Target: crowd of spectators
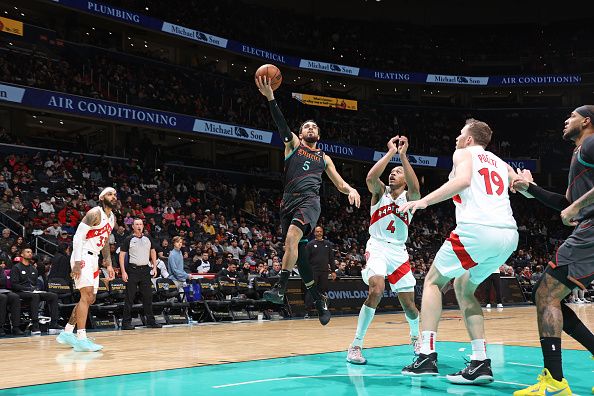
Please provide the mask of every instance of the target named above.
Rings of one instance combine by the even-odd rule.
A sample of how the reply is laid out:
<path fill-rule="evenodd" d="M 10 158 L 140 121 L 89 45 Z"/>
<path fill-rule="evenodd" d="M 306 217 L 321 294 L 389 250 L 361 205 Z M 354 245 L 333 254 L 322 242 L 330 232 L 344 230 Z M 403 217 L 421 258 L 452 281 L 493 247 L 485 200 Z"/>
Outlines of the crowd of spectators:
<path fill-rule="evenodd" d="M 542 23 L 484 24 L 479 19 L 473 23 L 466 21 L 466 26 L 442 24 L 434 26 L 426 24 L 421 16 L 404 21 L 400 18 L 392 19 L 388 10 L 381 19 L 372 22 L 361 18 L 339 18 L 317 15 L 305 5 L 301 13 L 275 6 L 262 6 L 251 2 L 226 0 L 214 2 L 199 0 L 164 2 L 156 0 L 106 0 L 105 3 L 197 30 L 283 54 L 352 66 L 375 68 L 381 70 L 423 72 L 473 75 L 569 73 L 591 70 L 591 65 L 582 61 L 591 58 L 592 50 L 580 44 L 592 37 L 592 28 L 586 18 L 566 21 L 549 21 L 547 13 L 541 15 Z M 70 20 L 53 20 L 28 13 L 27 20 L 58 31 L 59 37 L 75 41 L 88 40 L 85 30 L 73 28 Z M 114 35 L 105 37 L 106 44 L 116 47 L 123 43 Z M 375 7 L 375 4 L 360 4 L 362 15 L 367 7 Z"/>
<path fill-rule="evenodd" d="M 25 226 L 25 238 L 4 230 L 0 239 L 0 265 L 10 267 L 20 248 L 39 236 L 60 246 L 60 252 L 64 254 L 78 223 L 87 210 L 98 203 L 97 193 L 106 185 L 115 186 L 120 201 L 116 210 L 118 226 L 111 238 L 114 253 L 131 230 L 134 217 L 143 219 L 146 225 L 145 230 L 160 246 L 159 257 L 164 260 L 173 247 L 172 238 L 181 237 L 181 251 L 186 272 L 218 273 L 231 261 L 237 264 L 239 272 L 246 274 L 273 270 L 283 253 L 278 214 L 281 192 L 280 182 L 272 188 L 258 188 L 227 179 L 223 174 L 214 173 L 209 179 L 199 172 L 193 173 L 173 167 L 165 167 L 160 171 L 145 169 L 136 160 L 120 161 L 70 155 L 59 151 L 26 155 L 6 155 L 0 167 L 0 211 Z M 543 269 L 569 231 L 551 210 L 514 195 L 512 203 L 520 234 L 520 248 L 502 268 L 502 272 L 511 275 L 528 276 L 540 265 Z M 369 194 L 359 185 L 363 204 L 359 209 L 349 206 L 345 198 L 330 188 L 323 198 L 323 209 L 319 224 L 325 228 L 327 238 L 335 244 L 335 267 L 348 275 L 358 275 L 365 263 L 364 249 L 368 236 Z M 421 276 L 426 273 L 441 243 L 454 227 L 452 204 L 444 203 L 433 209 L 417 213 L 410 227 L 409 252 L 414 273 Z M 46 274 L 52 269 L 48 259 L 40 255 L 39 260 Z"/>
<path fill-rule="evenodd" d="M 250 78 L 246 81 L 219 74 L 213 71 L 195 70 L 152 61 L 144 58 L 79 46 L 67 46 L 54 56 L 40 52 L 23 52 L 4 47 L 7 56 L 0 57 L 0 80 L 52 90 L 131 104 L 271 130 L 275 128 L 264 100 L 255 87 Z M 321 127 L 324 140 L 347 144 L 383 149 L 386 137 L 398 133 L 409 135 L 412 153 L 426 155 L 450 155 L 457 134 L 465 118 L 474 117 L 488 122 L 495 131 L 494 140 L 489 149 L 503 157 L 522 157 L 539 158 L 563 153 L 560 134 L 567 109 L 524 110 L 521 115 L 515 110 L 473 110 L 457 108 L 448 109 L 414 106 L 393 107 L 380 101 L 361 101 L 357 113 L 303 105 L 290 98 L 290 91 L 278 90 L 277 96 L 290 126 L 296 128 L 304 118 L 315 118 Z"/>

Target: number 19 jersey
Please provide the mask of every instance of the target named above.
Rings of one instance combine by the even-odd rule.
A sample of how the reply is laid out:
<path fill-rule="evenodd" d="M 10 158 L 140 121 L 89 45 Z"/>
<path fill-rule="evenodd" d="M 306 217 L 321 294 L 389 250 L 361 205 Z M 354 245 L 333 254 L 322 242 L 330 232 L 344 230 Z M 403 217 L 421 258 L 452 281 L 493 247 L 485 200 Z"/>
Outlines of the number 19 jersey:
<path fill-rule="evenodd" d="M 471 146 L 464 149 L 472 153 L 472 174 L 470 186 L 452 198 L 456 208 L 456 224 L 477 224 L 496 227 L 517 229 L 517 225 L 512 212 L 509 199 L 508 189 L 509 185 L 507 164 L 497 156 L 479 146 Z M 452 179 L 455 175 L 455 167 L 448 178 Z"/>
<path fill-rule="evenodd" d="M 386 186 L 385 192 L 376 204 L 371 206 L 370 210 L 371 218 L 369 229 L 369 234 L 373 239 L 386 242 L 393 244 L 399 244 L 404 245 L 408 238 L 408 227 L 412 218 L 411 212 L 403 213 L 399 212 L 398 208 L 407 202 L 406 195 L 407 191 L 403 191 L 396 199 L 392 199 L 390 192 L 390 188 Z"/>

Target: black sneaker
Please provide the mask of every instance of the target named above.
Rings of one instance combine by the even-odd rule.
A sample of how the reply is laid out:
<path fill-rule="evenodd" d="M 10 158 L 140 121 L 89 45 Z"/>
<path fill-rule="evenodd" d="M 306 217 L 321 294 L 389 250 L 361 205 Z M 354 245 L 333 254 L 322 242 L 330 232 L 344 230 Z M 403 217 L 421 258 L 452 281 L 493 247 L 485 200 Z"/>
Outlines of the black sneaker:
<path fill-rule="evenodd" d="M 130 323 L 123 323 L 121 329 L 122 330 L 135 330 L 135 326 Z"/>
<path fill-rule="evenodd" d="M 419 354 L 415 361 L 411 364 L 407 366 L 402 369 L 401 374 L 408 376 L 438 376 L 437 359 L 437 354 L 438 353 L 434 352 L 428 355 L 423 354 Z"/>
<path fill-rule="evenodd" d="M 328 324 L 331 318 L 331 314 L 329 310 L 328 309 L 326 298 L 322 297 L 321 299 L 314 302 L 316 308 L 318 312 L 318 318 L 321 324 L 325 326 L 327 324 Z"/>
<path fill-rule="evenodd" d="M 454 374 L 447 375 L 446 377 L 448 381 L 457 384 L 487 384 L 493 382 L 493 374 L 491 368 L 491 359 L 487 359 L 483 361 L 474 360 L 468 363 L 466 367 Z"/>
<path fill-rule="evenodd" d="M 283 304 L 284 302 L 284 291 L 282 291 L 280 285 L 276 284 L 272 289 L 268 290 L 263 293 L 263 298 L 267 301 L 276 304 Z"/>

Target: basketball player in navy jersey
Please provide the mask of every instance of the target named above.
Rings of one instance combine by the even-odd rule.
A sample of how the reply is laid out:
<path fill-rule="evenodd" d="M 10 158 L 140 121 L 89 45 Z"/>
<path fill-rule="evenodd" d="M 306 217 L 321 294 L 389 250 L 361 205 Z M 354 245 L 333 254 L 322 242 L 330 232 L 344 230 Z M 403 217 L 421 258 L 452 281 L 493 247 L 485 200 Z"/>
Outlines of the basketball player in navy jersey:
<path fill-rule="evenodd" d="M 514 396 L 537 395 L 550 395 L 563 396 L 572 394 L 562 369 L 561 332 L 565 332 L 585 347 L 594 355 L 594 336 L 591 331 L 563 301 L 576 287 L 585 290 L 594 278 L 594 105 L 585 105 L 575 109 L 565 122 L 562 139 L 573 141 L 576 146 L 573 153 L 569 171 L 569 183 L 565 195 L 548 191 L 538 186 L 533 181 L 529 170 L 519 171 L 519 178 L 512 184 L 517 191 L 527 193 L 549 207 L 559 211 L 563 224 L 575 227 L 572 233 L 557 250 L 554 262 L 549 262 L 544 274 L 533 289 L 533 299 L 537 308 L 537 318 L 544 363 L 544 371 L 538 377 L 538 383 L 527 388 L 514 392 Z"/>
<path fill-rule="evenodd" d="M 325 300 L 320 293 L 314 281 L 312 268 L 308 262 L 306 249 L 307 237 L 315 226 L 320 214 L 320 200 L 319 193 L 324 170 L 341 193 L 348 195 L 350 205 L 360 206 L 360 194 L 340 177 L 331 158 L 316 147 L 320 137 L 320 130 L 317 124 L 311 120 L 306 121 L 301 125 L 298 136 L 291 131 L 276 101 L 268 78 L 260 76 L 255 82 L 259 90 L 267 99 L 273 119 L 285 145 L 285 169 L 284 192 L 281 204 L 281 224 L 285 248 L 279 282 L 270 290 L 264 293 L 264 298 L 268 301 L 282 305 L 290 273 L 296 263 L 302 279 L 313 299 L 322 325 L 327 325 L 331 316 Z"/>

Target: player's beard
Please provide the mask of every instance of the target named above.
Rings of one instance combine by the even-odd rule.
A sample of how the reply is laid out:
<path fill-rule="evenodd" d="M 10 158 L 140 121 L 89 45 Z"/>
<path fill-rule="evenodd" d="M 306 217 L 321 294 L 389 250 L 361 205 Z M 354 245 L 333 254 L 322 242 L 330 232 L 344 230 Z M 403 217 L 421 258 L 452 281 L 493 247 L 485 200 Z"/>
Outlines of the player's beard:
<path fill-rule="evenodd" d="M 577 137 L 580 133 L 581 131 L 579 127 L 575 127 L 570 129 L 563 135 L 563 139 L 567 141 L 575 141 Z"/>
<path fill-rule="evenodd" d="M 117 200 L 113 202 L 108 200 L 109 199 L 105 199 L 101 200 L 102 205 L 107 208 L 113 209 L 116 205 Z"/>
<path fill-rule="evenodd" d="M 312 137 L 308 136 L 304 136 L 303 139 L 306 142 L 312 144 L 317 143 L 319 140 L 319 136 L 314 136 Z"/>

